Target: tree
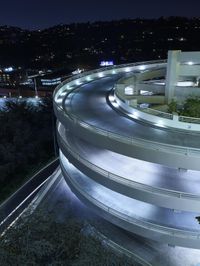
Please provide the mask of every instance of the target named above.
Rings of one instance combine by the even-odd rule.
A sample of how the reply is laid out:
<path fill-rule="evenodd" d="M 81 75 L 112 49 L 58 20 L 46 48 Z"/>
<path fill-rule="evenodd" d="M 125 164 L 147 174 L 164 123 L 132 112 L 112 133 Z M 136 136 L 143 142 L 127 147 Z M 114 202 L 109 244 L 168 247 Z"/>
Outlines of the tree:
<path fill-rule="evenodd" d="M 198 97 L 193 97 L 186 99 L 186 100 L 183 106 L 183 111 L 182 109 L 181 115 L 186 116 L 200 118 L 200 98 Z"/>
<path fill-rule="evenodd" d="M 177 112 L 177 103 L 173 98 L 172 101 L 169 103 L 168 108 L 168 112 L 171 113 Z"/>
<path fill-rule="evenodd" d="M 1 200 L 7 196 L 8 192 L 11 188 L 14 189 L 17 185 L 22 183 L 24 178 L 35 168 L 42 165 L 54 156 L 53 139 L 52 113 L 53 111 L 51 99 L 44 99 L 37 104 L 29 103 L 23 100 L 8 100 L 6 103 L 4 108 L 0 112 L 0 122 L 1 126 L 0 135 L 0 188 Z"/>
<path fill-rule="evenodd" d="M 0 240 L 0 265 L 57 265 L 76 266 L 89 265 L 93 266 L 95 265 L 102 266 L 107 265 L 120 266 L 133 266 L 137 264 L 131 262 L 125 257 L 119 257 L 105 246 L 104 247 L 100 241 L 89 235 L 83 234 L 84 223 L 79 221 L 71 215 L 65 222 L 59 223 L 49 214 L 41 208 L 30 215 L 29 213 L 20 218 L 14 226 L 10 228 Z"/>

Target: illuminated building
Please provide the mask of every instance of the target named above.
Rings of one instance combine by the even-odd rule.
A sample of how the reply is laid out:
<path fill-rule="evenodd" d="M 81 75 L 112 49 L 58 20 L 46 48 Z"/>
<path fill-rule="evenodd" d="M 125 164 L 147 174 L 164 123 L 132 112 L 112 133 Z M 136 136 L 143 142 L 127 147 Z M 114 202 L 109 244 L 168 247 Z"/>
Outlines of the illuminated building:
<path fill-rule="evenodd" d="M 11 67 L 7 67 L 9 68 L 0 69 L 0 84 L 3 85 L 15 85 L 24 82 L 25 80 L 26 82 L 27 76 L 26 72 L 20 69 L 15 69 Z"/>

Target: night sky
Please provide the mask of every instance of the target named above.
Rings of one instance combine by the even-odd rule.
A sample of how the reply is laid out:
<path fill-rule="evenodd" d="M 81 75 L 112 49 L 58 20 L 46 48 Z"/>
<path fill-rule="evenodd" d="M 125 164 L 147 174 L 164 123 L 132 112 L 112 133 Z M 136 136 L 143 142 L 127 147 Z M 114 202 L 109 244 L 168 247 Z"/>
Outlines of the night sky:
<path fill-rule="evenodd" d="M 8 25 L 17 26 L 28 29 L 41 29 L 62 23 L 85 22 L 89 21 L 110 20 L 126 18 L 135 18 L 139 17 L 146 18 L 156 18 L 162 16 L 173 16 L 200 17 L 200 0 L 121 0 L 64 0 L 12 0 L 2 1 L 0 7 L 0 25 Z"/>

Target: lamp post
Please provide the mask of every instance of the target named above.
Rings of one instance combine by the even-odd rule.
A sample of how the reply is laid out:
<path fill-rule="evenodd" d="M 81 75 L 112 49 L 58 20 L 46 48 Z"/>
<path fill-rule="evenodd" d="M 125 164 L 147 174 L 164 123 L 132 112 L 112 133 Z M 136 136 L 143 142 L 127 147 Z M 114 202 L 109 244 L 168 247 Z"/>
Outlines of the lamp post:
<path fill-rule="evenodd" d="M 35 94 L 35 98 L 38 98 L 37 83 L 36 78 L 34 78 L 34 82 Z"/>

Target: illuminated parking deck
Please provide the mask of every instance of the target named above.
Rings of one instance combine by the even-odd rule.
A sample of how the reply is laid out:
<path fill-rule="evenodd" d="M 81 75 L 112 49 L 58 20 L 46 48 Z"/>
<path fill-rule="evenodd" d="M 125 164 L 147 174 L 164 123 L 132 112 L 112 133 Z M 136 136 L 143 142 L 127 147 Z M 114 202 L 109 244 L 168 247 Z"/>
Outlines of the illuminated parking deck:
<path fill-rule="evenodd" d="M 61 163 L 64 176 L 75 194 L 98 213 L 110 221 L 130 231 L 140 235 L 146 234 L 149 238 L 174 245 L 199 248 L 200 244 L 199 236 L 200 232 L 198 223 L 195 218 L 199 209 L 199 201 L 200 197 L 197 170 L 200 170 L 200 146 L 198 133 L 189 135 L 186 131 L 176 131 L 152 126 L 147 123 L 141 123 L 138 119 L 133 120 L 112 108 L 108 100 L 108 95 L 118 80 L 123 77 L 129 77 L 130 73 L 166 67 L 166 62 L 144 62 L 140 64 L 131 64 L 127 66 L 115 66 L 82 74 L 59 85 L 54 96 L 54 109 L 57 117 L 61 124 L 58 124 L 58 140 L 61 151 Z M 134 221 L 134 225 L 123 218 L 125 213 L 129 213 Z M 152 223 L 149 228 L 144 229 L 144 221 Z M 98 201 L 107 207 L 102 210 L 98 205 Z M 114 212 L 124 214 L 114 216 Z M 67 158 L 74 164 L 68 164 Z M 109 173 L 114 177 L 110 178 Z M 164 231 L 160 230 L 164 226 Z M 113 211 L 109 212 L 111 207 Z"/>

